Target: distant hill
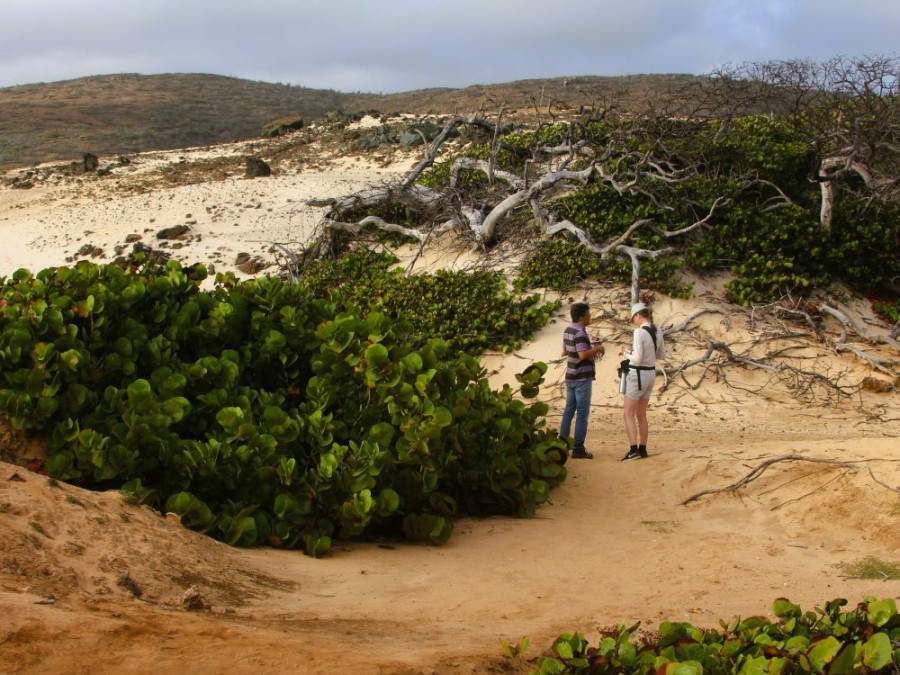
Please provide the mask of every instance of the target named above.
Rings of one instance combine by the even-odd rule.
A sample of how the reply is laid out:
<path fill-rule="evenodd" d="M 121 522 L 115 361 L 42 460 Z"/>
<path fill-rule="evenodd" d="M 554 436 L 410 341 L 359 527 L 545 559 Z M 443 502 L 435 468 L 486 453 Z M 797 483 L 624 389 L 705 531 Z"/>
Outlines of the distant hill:
<path fill-rule="evenodd" d="M 299 115 L 310 121 L 324 116 L 328 111 L 356 112 L 374 110 L 385 112 L 474 114 L 483 106 L 494 112 L 502 102 L 510 114 L 531 115 L 537 108 L 546 113 L 549 108 L 560 110 L 586 105 L 606 105 L 612 100 L 622 107 L 635 107 L 683 92 L 704 78 L 687 75 L 640 75 L 617 77 L 568 77 L 528 80 L 455 89 L 427 89 L 395 94 L 356 94 L 202 74 L 177 74 L 155 75 L 119 74 L 87 77 L 74 80 L 0 88 L 0 167 L 22 166 L 45 161 L 78 159 L 84 152 L 109 155 L 212 144 L 256 137 L 266 123 L 284 116 Z"/>
<path fill-rule="evenodd" d="M 546 114 L 551 105 L 555 110 L 576 108 L 583 106 L 606 107 L 613 104 L 625 110 L 645 109 L 650 103 L 659 107 L 662 101 L 670 101 L 699 90 L 706 77 L 674 74 L 653 75 L 599 76 L 575 76 L 521 80 L 505 83 L 471 86 L 459 89 L 426 89 L 380 96 L 372 95 L 356 95 L 353 105 L 358 109 L 373 108 L 388 112 L 473 114 L 483 106 L 489 111 L 496 111 L 500 103 L 505 104 L 507 111 L 521 116 L 532 115 L 537 111 Z"/>

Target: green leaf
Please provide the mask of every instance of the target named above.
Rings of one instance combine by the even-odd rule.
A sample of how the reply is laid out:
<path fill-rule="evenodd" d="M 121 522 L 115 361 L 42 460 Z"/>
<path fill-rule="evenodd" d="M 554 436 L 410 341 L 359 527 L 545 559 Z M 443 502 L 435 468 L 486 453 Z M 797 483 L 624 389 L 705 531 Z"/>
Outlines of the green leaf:
<path fill-rule="evenodd" d="M 452 414 L 447 408 L 440 406 L 435 408 L 432 418 L 435 424 L 441 427 L 446 427 L 450 425 L 453 420 Z"/>
<path fill-rule="evenodd" d="M 148 400 L 153 396 L 150 382 L 145 379 L 138 379 L 128 385 L 128 386 L 126 391 L 130 402 L 135 403 Z"/>
<path fill-rule="evenodd" d="M 897 614 L 897 606 L 893 599 L 877 600 L 866 603 L 867 618 L 870 623 L 877 627 L 883 626 Z"/>
<path fill-rule="evenodd" d="M 848 643 L 843 648 L 829 666 L 829 675 L 840 675 L 853 672 L 856 668 L 862 652 L 862 646 L 858 643 Z"/>
<path fill-rule="evenodd" d="M 697 662 L 686 661 L 688 662 L 674 662 L 665 664 L 664 668 L 660 672 L 666 675 L 703 675 L 703 668 L 701 664 Z M 743 669 L 740 673 L 744 673 Z"/>
<path fill-rule="evenodd" d="M 879 632 L 874 634 L 862 647 L 863 662 L 871 671 L 876 671 L 889 665 L 892 661 L 892 647 L 891 642 L 887 634 Z"/>
<path fill-rule="evenodd" d="M 74 349 L 70 349 L 60 353 L 60 365 L 64 370 L 71 371 L 75 371 L 78 367 L 82 360 L 80 353 Z"/>
<path fill-rule="evenodd" d="M 227 407 L 221 409 L 216 415 L 216 420 L 224 429 L 230 433 L 234 433 L 244 420 L 244 412 L 241 408 L 235 407 Z"/>
<path fill-rule="evenodd" d="M 369 429 L 368 438 L 371 443 L 375 443 L 384 448 L 389 447 L 396 433 L 395 427 L 391 424 L 387 422 L 381 422 L 374 425 Z"/>
<path fill-rule="evenodd" d="M 304 545 L 306 554 L 317 558 L 325 554 L 331 548 L 331 538 L 327 536 L 307 535 L 304 538 Z"/>
<path fill-rule="evenodd" d="M 780 618 L 787 618 L 800 616 L 802 612 L 801 608 L 797 605 L 791 602 L 786 598 L 779 598 L 774 601 L 773 608 L 773 613 Z"/>
<path fill-rule="evenodd" d="M 415 374 L 422 370 L 423 366 L 423 361 L 420 355 L 416 352 L 412 352 L 408 354 L 401 360 L 406 370 L 411 373 Z"/>
<path fill-rule="evenodd" d="M 540 658 L 538 661 L 539 675 L 559 675 L 566 672 L 566 667 L 562 662 L 554 658 Z"/>
<path fill-rule="evenodd" d="M 829 635 L 823 639 L 813 642 L 807 654 L 810 664 L 816 672 L 821 672 L 835 657 L 843 645 L 841 642 L 834 637 Z"/>
<path fill-rule="evenodd" d="M 366 349 L 365 356 L 366 361 L 371 368 L 380 368 L 386 365 L 390 362 L 389 354 L 387 348 L 382 344 L 376 343 L 371 345 Z"/>
<path fill-rule="evenodd" d="M 388 515 L 395 512 L 399 508 L 401 500 L 397 492 L 393 489 L 389 488 L 385 488 L 379 493 L 380 511 L 380 515 Z"/>
<path fill-rule="evenodd" d="M 52 454 L 47 461 L 46 467 L 48 475 L 53 478 L 61 479 L 65 479 L 78 474 L 73 474 L 74 460 L 73 453 L 64 451 Z"/>
<path fill-rule="evenodd" d="M 231 546 L 249 546 L 256 543 L 257 535 L 257 528 L 255 519 L 249 515 L 243 517 L 231 519 L 223 529 L 223 540 Z"/>
<path fill-rule="evenodd" d="M 573 651 L 572 647 L 570 643 L 566 641 L 561 641 L 554 646 L 554 649 L 561 658 L 565 660 L 572 659 L 573 657 Z"/>

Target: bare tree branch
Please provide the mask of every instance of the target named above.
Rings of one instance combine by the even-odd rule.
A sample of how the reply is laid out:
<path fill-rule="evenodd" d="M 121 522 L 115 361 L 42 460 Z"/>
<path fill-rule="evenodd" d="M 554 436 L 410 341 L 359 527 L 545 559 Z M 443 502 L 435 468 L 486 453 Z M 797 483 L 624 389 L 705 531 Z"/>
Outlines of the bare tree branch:
<path fill-rule="evenodd" d="M 679 503 L 683 506 L 689 504 L 705 496 L 725 492 L 735 492 L 762 475 L 769 467 L 777 463 L 784 462 L 801 461 L 831 465 L 855 469 L 864 468 L 859 462 L 850 462 L 825 458 L 818 458 L 795 454 L 789 454 L 771 458 L 754 467 L 746 476 L 736 482 L 722 488 L 704 490 L 693 495 Z M 872 472 L 870 467 L 866 466 L 873 478 L 878 484 L 900 493 L 900 490 L 887 485 L 877 479 Z"/>
<path fill-rule="evenodd" d="M 848 326 L 854 330 L 859 335 L 868 341 L 875 344 L 886 344 L 900 350 L 900 342 L 896 339 L 890 336 L 878 335 L 869 331 L 854 321 L 846 314 L 826 303 L 821 303 L 820 310 L 834 317 L 841 323 L 843 330 L 841 337 L 838 341 L 838 344 L 842 344 L 846 338 L 846 330 Z"/>
<path fill-rule="evenodd" d="M 329 221 L 328 226 L 331 230 L 348 232 L 352 234 L 358 234 L 367 226 L 373 226 L 384 231 L 401 234 L 406 236 L 411 237 L 423 242 L 428 238 L 430 234 L 417 229 L 411 228 L 396 224 L 387 222 L 379 216 L 368 216 L 355 223 L 349 223 L 333 220 Z"/>

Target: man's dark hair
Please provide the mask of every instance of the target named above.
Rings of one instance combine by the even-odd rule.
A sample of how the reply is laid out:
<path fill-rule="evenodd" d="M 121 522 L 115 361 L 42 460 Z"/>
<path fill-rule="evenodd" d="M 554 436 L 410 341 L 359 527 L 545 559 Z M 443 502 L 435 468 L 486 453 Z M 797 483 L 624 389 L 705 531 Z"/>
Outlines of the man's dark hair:
<path fill-rule="evenodd" d="M 572 305 L 570 312 L 572 321 L 577 323 L 589 310 L 589 305 L 585 303 L 576 303 Z"/>
<path fill-rule="evenodd" d="M 638 315 L 644 318 L 651 319 L 651 314 L 649 309 L 644 309 L 639 311 L 634 315 Z"/>

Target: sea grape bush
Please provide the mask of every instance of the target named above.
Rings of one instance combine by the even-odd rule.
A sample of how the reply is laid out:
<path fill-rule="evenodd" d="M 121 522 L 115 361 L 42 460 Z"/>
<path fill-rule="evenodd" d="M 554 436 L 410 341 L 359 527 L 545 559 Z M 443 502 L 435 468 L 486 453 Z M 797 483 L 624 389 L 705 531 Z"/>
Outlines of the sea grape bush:
<path fill-rule="evenodd" d="M 322 260 L 312 265 L 306 272 L 304 282 L 317 296 L 326 297 L 336 289 L 338 303 L 361 313 L 378 311 L 393 317 L 401 316 L 412 325 L 414 333 L 409 339 L 442 338 L 448 342 L 452 350 L 460 350 L 475 356 L 488 349 L 508 351 L 519 347 L 522 340 L 530 339 L 537 330 L 545 325 L 553 312 L 561 306 L 558 300 L 541 304 L 539 294 L 520 296 L 508 291 L 502 273 L 486 270 L 467 271 L 439 270 L 433 274 L 406 275 L 392 266 L 398 259 L 390 253 L 374 253 L 364 248 L 335 260 Z"/>
<path fill-rule="evenodd" d="M 600 278 L 619 283 L 630 282 L 632 273 L 629 262 L 618 258 L 612 258 L 604 261 L 587 253 L 579 243 L 555 239 L 540 243 L 519 268 L 513 287 L 521 290 L 543 287 L 562 291 L 569 289 L 590 278 Z M 647 286 L 673 297 L 690 297 L 691 285 L 677 279 L 676 272 L 683 267 L 683 260 L 677 256 L 647 260 L 642 266 L 642 280 Z"/>
<path fill-rule="evenodd" d="M 580 633 L 562 634 L 552 643 L 553 657 L 539 658 L 535 675 L 570 673 L 598 675 L 611 672 L 632 675 L 724 675 L 762 673 L 789 675 L 805 673 L 827 673 L 831 675 L 854 673 L 895 673 L 900 671 L 900 619 L 894 599 L 880 600 L 869 596 L 852 610 L 841 611 L 848 601 L 839 599 L 826 603 L 823 608 L 805 612 L 785 598 L 776 599 L 773 609 L 777 622 L 759 616 L 720 623 L 722 630 L 694 628 L 690 623 L 662 622 L 655 640 L 640 643 L 632 637 L 639 624 L 603 638 L 596 646 L 591 646 Z"/>
<path fill-rule="evenodd" d="M 420 331 L 398 314 L 348 312 L 337 292 L 323 299 L 307 286 L 263 278 L 240 282 L 222 276 L 212 292 L 199 290 L 207 271 L 201 266 L 183 269 L 177 263 L 128 269 L 82 262 L 71 268 L 48 269 L 33 275 L 22 269 L 0 287 L 0 412 L 18 429 L 34 429 L 48 436 L 48 474 L 100 489 L 121 487 L 145 502 L 180 515 L 183 523 L 234 545 L 268 544 L 304 548 L 311 556 L 325 553 L 335 536 L 397 536 L 441 544 L 449 537 L 455 515 L 495 513 L 529 515 L 565 477 L 565 445 L 543 426 L 547 404 L 531 401 L 546 365 L 522 376 L 522 389 L 490 390 L 478 359 Z"/>

